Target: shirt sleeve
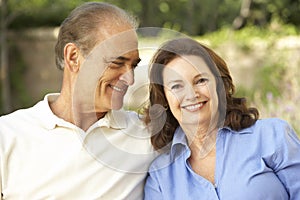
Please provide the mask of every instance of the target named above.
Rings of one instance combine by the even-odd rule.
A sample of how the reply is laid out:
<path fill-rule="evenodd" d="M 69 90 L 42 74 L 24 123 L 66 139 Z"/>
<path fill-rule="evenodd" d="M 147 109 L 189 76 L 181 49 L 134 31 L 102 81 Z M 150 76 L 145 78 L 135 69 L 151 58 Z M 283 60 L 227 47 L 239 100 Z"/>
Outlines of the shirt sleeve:
<path fill-rule="evenodd" d="M 144 200 L 163 200 L 163 199 L 161 191 L 159 184 L 152 173 L 149 173 L 148 175 L 144 189 Z"/>
<path fill-rule="evenodd" d="M 290 196 L 290 200 L 294 200 L 299 199 L 300 195 L 300 141 L 297 135 L 290 125 L 285 123 L 279 128 L 275 130 L 280 132 L 284 134 L 276 133 L 280 135 L 277 145 L 278 144 L 276 152 L 273 158 L 273 169 L 276 174 L 285 187 Z"/>

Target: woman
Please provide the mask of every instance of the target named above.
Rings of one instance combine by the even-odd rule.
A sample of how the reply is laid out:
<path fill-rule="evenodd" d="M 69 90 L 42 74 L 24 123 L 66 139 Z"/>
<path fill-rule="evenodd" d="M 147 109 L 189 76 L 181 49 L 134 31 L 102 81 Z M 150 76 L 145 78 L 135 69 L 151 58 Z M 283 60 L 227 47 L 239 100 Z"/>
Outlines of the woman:
<path fill-rule="evenodd" d="M 167 42 L 157 51 L 152 60 L 150 71 L 150 105 L 147 110 L 146 121 L 152 129 L 152 143 L 155 148 L 165 152 L 151 164 L 148 177 L 145 187 L 145 199 L 188 199 L 253 200 L 282 200 L 295 200 L 300 198 L 300 142 L 292 128 L 285 121 L 278 119 L 258 119 L 259 114 L 257 108 L 247 108 L 245 99 L 233 97 L 235 90 L 227 65 L 218 55 L 208 48 L 191 39 L 183 38 Z"/>

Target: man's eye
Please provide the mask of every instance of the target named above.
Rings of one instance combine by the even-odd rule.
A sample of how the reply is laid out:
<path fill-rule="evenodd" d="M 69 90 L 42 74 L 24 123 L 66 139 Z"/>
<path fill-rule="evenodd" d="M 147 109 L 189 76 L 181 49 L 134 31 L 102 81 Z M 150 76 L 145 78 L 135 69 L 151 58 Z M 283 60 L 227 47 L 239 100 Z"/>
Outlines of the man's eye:
<path fill-rule="evenodd" d="M 116 68 L 121 67 L 125 64 L 122 62 L 120 62 L 114 61 L 110 63 L 109 66 L 113 68 Z"/>
<path fill-rule="evenodd" d="M 112 63 L 116 65 L 123 65 L 124 63 L 123 62 L 113 61 Z"/>
<path fill-rule="evenodd" d="M 132 67 L 134 69 L 139 65 L 137 64 L 133 64 Z"/>

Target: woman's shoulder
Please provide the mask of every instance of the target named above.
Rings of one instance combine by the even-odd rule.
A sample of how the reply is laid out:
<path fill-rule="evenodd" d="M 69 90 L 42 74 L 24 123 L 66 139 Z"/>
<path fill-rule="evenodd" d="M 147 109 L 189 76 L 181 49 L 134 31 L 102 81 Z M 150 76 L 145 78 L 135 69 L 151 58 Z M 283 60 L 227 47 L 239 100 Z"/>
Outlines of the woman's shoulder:
<path fill-rule="evenodd" d="M 154 159 L 150 166 L 149 171 L 151 172 L 164 169 L 168 167 L 172 161 L 172 160 L 171 156 L 170 151 L 167 151 L 162 153 Z"/>
<path fill-rule="evenodd" d="M 262 119 L 258 119 L 256 124 L 260 125 L 261 126 L 267 125 L 268 126 L 284 126 L 288 125 L 288 122 L 283 119 L 277 118 L 264 118 Z"/>
<path fill-rule="evenodd" d="M 257 120 L 257 122 L 252 126 L 254 126 L 254 130 L 259 130 L 265 132 L 275 132 L 282 131 L 287 129 L 291 129 L 291 128 L 290 124 L 286 121 L 282 119 L 278 118 L 264 118 L 266 119 L 261 119 Z"/>
<path fill-rule="evenodd" d="M 276 143 L 281 143 L 289 137 L 297 137 L 297 135 L 290 124 L 286 121 L 282 119 L 278 118 L 265 118 L 267 119 L 263 119 L 257 120 L 257 121 L 253 126 L 253 133 L 265 141 L 270 141 Z"/>
<path fill-rule="evenodd" d="M 254 124 L 249 127 L 236 131 L 233 130 L 229 128 L 232 132 L 243 134 L 247 134 L 259 136 L 269 135 L 273 133 L 274 134 L 276 134 L 278 132 L 282 132 L 282 131 L 287 129 L 291 129 L 291 127 L 288 122 L 282 119 L 278 118 L 266 118 L 262 119 L 258 119 Z"/>
<path fill-rule="evenodd" d="M 157 157 L 155 159 L 150 166 L 149 171 L 159 171 L 161 172 L 171 170 L 175 166 L 181 165 L 182 160 L 186 158 L 187 154 L 189 154 L 189 150 L 185 147 L 180 145 L 176 145 L 176 146 L 162 153 Z"/>

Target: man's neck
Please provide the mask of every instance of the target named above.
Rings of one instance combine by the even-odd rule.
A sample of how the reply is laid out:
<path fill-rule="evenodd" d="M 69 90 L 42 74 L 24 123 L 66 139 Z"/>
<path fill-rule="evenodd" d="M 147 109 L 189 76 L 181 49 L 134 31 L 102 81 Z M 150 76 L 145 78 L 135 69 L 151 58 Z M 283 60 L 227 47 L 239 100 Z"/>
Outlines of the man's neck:
<path fill-rule="evenodd" d="M 49 102 L 49 104 L 50 108 L 55 115 L 62 119 L 75 125 L 85 131 L 97 121 L 105 116 L 106 112 L 97 112 L 97 113 L 92 111 L 90 112 L 83 112 L 83 109 L 78 106 L 77 107 L 72 104 L 72 99 L 64 97 L 65 96 L 61 95 L 53 102 Z"/>
<path fill-rule="evenodd" d="M 51 102 L 49 102 L 50 109 L 52 110 L 53 114 L 62 119 L 66 121 L 74 124 L 74 120 L 72 112 L 71 100 L 67 98 L 63 98 L 65 97 L 61 95 L 59 95 L 57 99 L 55 101 Z"/>

